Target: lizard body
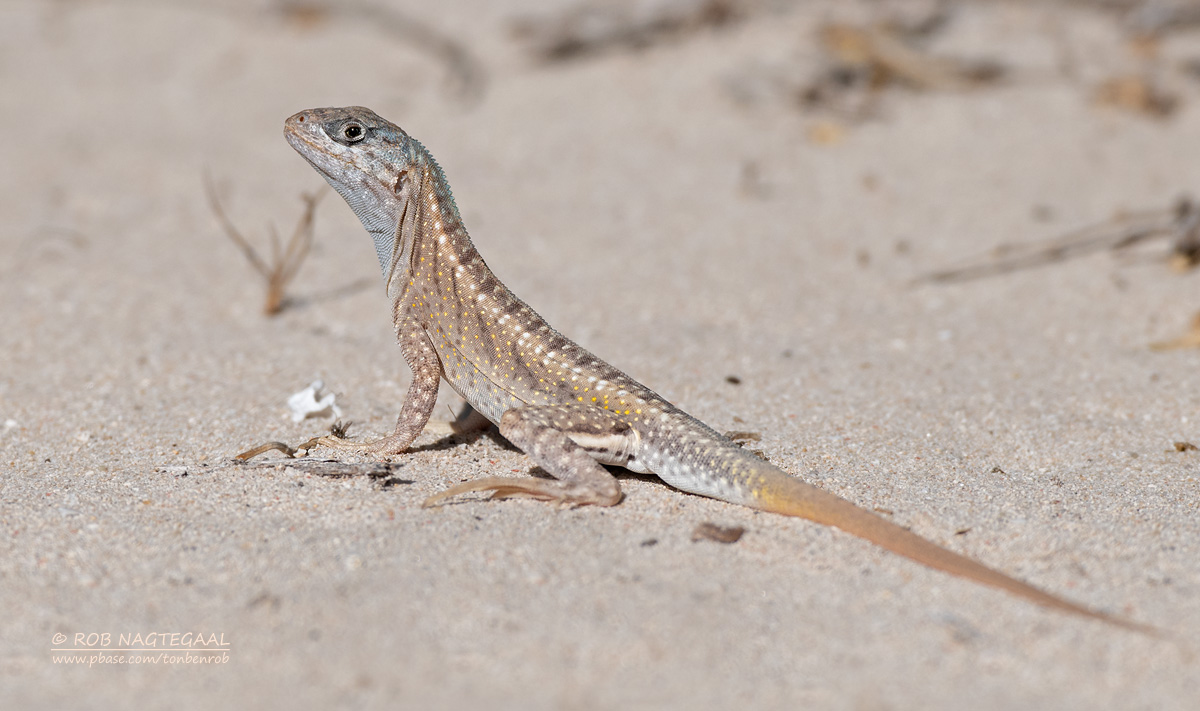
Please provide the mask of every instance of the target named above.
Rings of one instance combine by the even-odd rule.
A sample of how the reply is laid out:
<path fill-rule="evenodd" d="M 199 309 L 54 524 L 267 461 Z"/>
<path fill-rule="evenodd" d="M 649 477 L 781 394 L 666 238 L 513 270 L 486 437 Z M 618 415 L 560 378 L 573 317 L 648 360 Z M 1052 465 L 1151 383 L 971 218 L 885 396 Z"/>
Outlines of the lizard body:
<path fill-rule="evenodd" d="M 353 443 L 337 437 L 320 437 L 319 444 L 364 450 L 373 456 L 386 457 L 406 451 L 428 422 L 442 378 L 475 409 L 499 427 L 500 433 L 555 478 L 489 477 L 459 484 L 425 501 L 428 506 L 465 492 L 490 491 L 497 497 L 527 496 L 570 504 L 616 505 L 622 497 L 618 480 L 600 464 L 622 466 L 635 472 L 652 473 L 677 489 L 767 511 L 801 517 L 838 528 L 932 568 L 998 588 L 1044 606 L 1146 632 L 1149 628 L 1060 598 L 957 554 L 832 494 L 793 477 L 742 448 L 554 330 L 495 277 L 471 243 L 441 169 L 421 144 L 367 108 L 310 109 L 291 116 L 285 123 L 286 139 L 344 198 L 373 237 L 390 298 L 400 347 L 414 374 L 393 434 L 373 442 Z"/>

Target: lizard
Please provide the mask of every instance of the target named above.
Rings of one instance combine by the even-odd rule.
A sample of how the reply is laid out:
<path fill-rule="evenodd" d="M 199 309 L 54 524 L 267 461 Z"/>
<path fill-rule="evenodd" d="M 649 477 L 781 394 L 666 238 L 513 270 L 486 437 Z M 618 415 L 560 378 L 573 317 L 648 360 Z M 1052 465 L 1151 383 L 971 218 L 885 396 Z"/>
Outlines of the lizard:
<path fill-rule="evenodd" d="M 374 240 L 400 348 L 413 375 L 392 434 L 366 442 L 351 441 L 338 432 L 311 440 L 296 449 L 325 445 L 385 459 L 404 453 L 428 424 L 442 379 L 551 477 L 485 477 L 460 483 L 424 500 L 431 507 L 468 492 L 492 492 L 492 498 L 523 496 L 566 505 L 616 506 L 623 498 L 619 481 L 604 465 L 652 474 L 676 489 L 769 512 L 799 517 L 834 527 L 931 568 L 996 588 L 1046 607 L 1154 635 L 1154 628 L 1053 595 L 922 537 L 843 498 L 793 476 L 748 451 L 556 331 L 494 275 L 470 240 L 442 169 L 423 145 L 397 126 L 364 107 L 308 109 L 285 120 L 285 139 L 346 201 Z M 265 450 L 269 445 L 241 454 L 244 459 Z"/>

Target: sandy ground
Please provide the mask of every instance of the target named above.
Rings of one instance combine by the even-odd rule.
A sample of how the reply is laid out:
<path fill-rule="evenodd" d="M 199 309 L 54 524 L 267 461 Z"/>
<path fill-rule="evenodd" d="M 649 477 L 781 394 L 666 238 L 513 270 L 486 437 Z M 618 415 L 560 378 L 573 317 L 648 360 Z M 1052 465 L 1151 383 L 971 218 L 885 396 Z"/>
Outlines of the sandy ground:
<path fill-rule="evenodd" d="M 257 468 L 232 465 L 231 455 L 266 440 L 300 441 L 328 429 L 331 419 L 289 420 L 286 396 L 322 377 L 358 434 L 388 432 L 408 384 L 369 239 L 336 195 L 319 206 L 314 253 L 289 291 L 296 302 L 275 319 L 262 315 L 263 285 L 213 218 L 201 185 L 211 172 L 231 217 L 264 250 L 270 222 L 288 234 L 319 178 L 282 140 L 282 119 L 304 107 L 364 104 L 422 139 L 445 168 L 475 242 L 500 277 L 560 329 L 718 429 L 760 432 L 756 448 L 776 464 L 955 549 L 1073 600 L 1162 627 L 1183 641 L 1200 637 L 1200 452 L 1175 452 L 1174 441 L 1200 442 L 1200 351 L 1153 352 L 1148 343 L 1181 335 L 1200 304 L 1195 275 L 1173 275 L 1154 248 L 1118 258 L 1106 253 L 957 285 L 910 285 L 924 271 L 981 257 L 999 243 L 1046 239 L 1131 209 L 1160 208 L 1200 184 L 1200 85 L 1177 66 L 1200 55 L 1200 34 L 1169 34 L 1153 67 L 1131 49 L 1115 14 L 1080 6 L 968 5 L 931 42 L 937 53 L 998 59 L 1014 70 L 1008 83 L 969 91 L 884 91 L 869 119 L 800 107 L 795 88 L 821 66 L 815 31 L 823 20 L 857 21 L 908 5 L 762 4 L 745 20 L 645 48 L 542 64 L 511 30 L 514 19 L 560 16 L 559 3 L 409 3 L 405 22 L 350 11 L 285 13 L 269 3 L 0 2 L 0 606 L 0 697 L 5 708 L 480 708 L 1189 709 L 1200 703 L 1200 666 L 1185 646 L 1058 614 L 917 566 L 834 530 L 682 494 L 648 477 L 625 477 L 626 501 L 612 509 L 559 510 L 536 502 L 470 500 L 430 511 L 422 498 L 466 478 L 528 471 L 528 459 L 493 436 L 448 441 L 430 432 L 379 477 L 329 478 L 269 455 Z M 1095 105 L 1096 83 L 1150 67 L 1181 102 L 1167 119 Z M 186 632 L 225 647 L 223 663 L 107 663 L 134 644 L 184 647 Z M 446 46 L 413 39 L 413 19 L 455 38 L 470 63 L 448 66 Z M 703 521 L 748 529 L 735 545 L 690 540 Z M 53 650 L 80 647 L 105 659 L 73 664 Z M 436 416 L 446 420 L 459 400 L 445 388 Z"/>

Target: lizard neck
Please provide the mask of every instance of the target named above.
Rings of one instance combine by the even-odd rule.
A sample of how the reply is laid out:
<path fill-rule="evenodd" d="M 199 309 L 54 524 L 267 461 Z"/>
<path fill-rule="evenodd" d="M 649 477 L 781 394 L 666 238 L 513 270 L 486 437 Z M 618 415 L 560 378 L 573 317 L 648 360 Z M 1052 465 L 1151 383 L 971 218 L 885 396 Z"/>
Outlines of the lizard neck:
<path fill-rule="evenodd" d="M 432 321 L 464 318 L 465 311 L 475 311 L 484 305 L 480 302 L 509 295 L 506 288 L 496 278 L 475 247 L 464 225 L 444 175 L 431 157 L 419 169 L 421 176 L 412 182 L 419 185 L 410 201 L 402 207 L 397 233 L 399 239 L 396 262 L 389 272 L 389 294 L 393 297 L 397 315 L 408 314 L 427 326 Z M 411 221 L 411 227 L 406 227 L 406 221 Z"/>
<path fill-rule="evenodd" d="M 393 238 L 389 244 L 377 246 L 387 285 L 387 291 L 398 307 L 406 300 L 408 292 L 419 283 L 445 276 L 429 269 L 436 263 L 450 261 L 455 265 L 476 264 L 487 270 L 469 237 L 441 166 L 417 143 L 416 148 L 419 157 L 410 169 L 402 173 L 399 179 L 397 220 Z"/>

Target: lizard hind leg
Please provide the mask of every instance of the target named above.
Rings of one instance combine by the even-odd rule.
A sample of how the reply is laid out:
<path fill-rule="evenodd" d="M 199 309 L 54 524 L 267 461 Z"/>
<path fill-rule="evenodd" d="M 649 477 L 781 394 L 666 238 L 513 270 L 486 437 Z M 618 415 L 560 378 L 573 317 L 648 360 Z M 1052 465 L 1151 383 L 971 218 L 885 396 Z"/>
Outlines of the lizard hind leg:
<path fill-rule="evenodd" d="M 460 494 L 477 491 L 492 491 L 493 498 L 528 497 L 570 505 L 591 505 L 612 506 L 622 499 L 619 483 L 596 459 L 616 464 L 637 443 L 637 435 L 629 426 L 607 413 L 586 406 L 554 405 L 550 406 L 525 406 L 505 411 L 499 423 L 500 433 L 555 478 L 551 479 L 532 477 L 488 477 L 459 484 L 427 499 L 423 506 L 433 506 Z"/>

